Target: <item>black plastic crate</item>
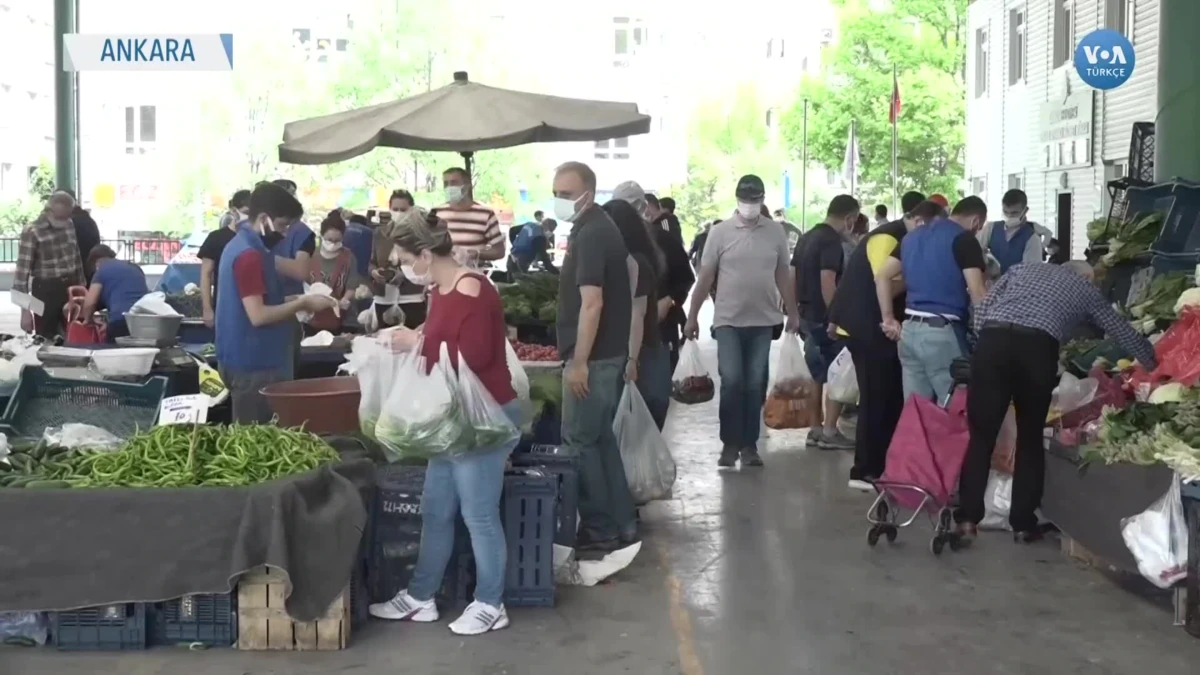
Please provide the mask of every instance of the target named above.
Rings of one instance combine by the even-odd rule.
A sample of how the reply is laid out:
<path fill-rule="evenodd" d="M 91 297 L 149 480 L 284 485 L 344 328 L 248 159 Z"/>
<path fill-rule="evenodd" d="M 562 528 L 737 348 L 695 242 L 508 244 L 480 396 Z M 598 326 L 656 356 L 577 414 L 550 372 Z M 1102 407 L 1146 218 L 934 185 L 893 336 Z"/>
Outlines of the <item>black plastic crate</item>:
<path fill-rule="evenodd" d="M 1093 245 L 1106 245 L 1112 237 L 1113 230 L 1130 215 L 1130 189 L 1135 188 L 1142 190 L 1153 185 L 1152 183 L 1124 177 L 1107 182 L 1107 188 L 1110 199 L 1110 207 L 1106 229 L 1103 235 L 1094 241 Z"/>
<path fill-rule="evenodd" d="M 522 447 L 512 455 L 511 462 L 515 469 L 538 471 L 558 477 L 557 491 L 556 532 L 554 540 L 557 544 L 574 548 L 577 540 L 579 493 L 579 456 L 563 447 L 556 445 L 533 445 Z"/>
<path fill-rule="evenodd" d="M 24 368 L 20 381 L 10 400 L 0 423 L 12 427 L 19 436 L 40 438 L 46 428 L 59 426 L 68 422 L 84 423 L 99 427 L 123 438 L 133 435 L 138 429 L 150 429 L 157 419 L 158 410 L 168 384 L 167 378 L 159 376 L 149 377 L 142 385 L 119 382 L 69 379 L 52 377 L 42 368 Z"/>
<path fill-rule="evenodd" d="M 1151 183 L 1154 179 L 1155 132 L 1155 122 L 1137 122 L 1133 124 L 1128 162 L 1128 177 Z"/>
<path fill-rule="evenodd" d="M 52 613 L 52 641 L 59 650 L 70 651 L 111 651 L 142 650 L 147 647 L 147 606 L 143 603 L 123 603 L 114 605 L 100 606 Z"/>
<path fill-rule="evenodd" d="M 557 476 L 511 474 L 506 476 L 502 501 L 502 516 L 508 551 L 504 599 L 505 605 L 517 607 L 523 606 L 552 607 L 555 601 L 555 584 L 553 574 L 553 547 L 556 530 L 557 493 L 559 480 Z"/>
<path fill-rule="evenodd" d="M 153 609 L 153 622 L 152 645 L 163 645 L 198 644 L 213 647 L 232 647 L 237 639 L 237 616 L 236 593 L 223 594 L 200 594 L 190 595 L 156 604 Z"/>
<path fill-rule="evenodd" d="M 1200 208 L 1200 185 L 1180 182 L 1170 183 L 1170 192 L 1156 201 L 1155 210 L 1164 213 L 1163 226 L 1158 238 L 1150 248 L 1154 253 L 1160 255 L 1172 255 L 1193 254 L 1200 250 Z"/>
<path fill-rule="evenodd" d="M 377 472 L 376 490 L 371 515 L 366 591 L 371 603 L 386 602 L 409 583 L 419 555 L 422 523 L 420 507 L 424 481 L 425 466 L 390 465 Z M 474 584 L 470 544 L 465 525 L 459 518 L 456 525 L 455 547 L 437 597 L 439 606 L 446 609 L 461 606 L 467 602 Z"/>

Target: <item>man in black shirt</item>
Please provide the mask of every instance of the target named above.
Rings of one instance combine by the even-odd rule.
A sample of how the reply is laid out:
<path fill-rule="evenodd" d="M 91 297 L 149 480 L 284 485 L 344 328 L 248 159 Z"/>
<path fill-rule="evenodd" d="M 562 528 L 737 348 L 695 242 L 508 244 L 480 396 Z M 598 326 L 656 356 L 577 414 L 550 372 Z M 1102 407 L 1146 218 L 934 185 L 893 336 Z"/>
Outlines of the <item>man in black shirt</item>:
<path fill-rule="evenodd" d="M 792 258 L 799 309 L 805 341 L 805 358 L 812 377 L 818 385 L 812 405 L 816 411 L 822 411 L 823 386 L 827 379 L 829 368 L 844 346 L 829 330 L 828 308 L 832 301 L 844 268 L 843 237 L 857 221 L 860 211 L 860 203 L 851 195 L 838 195 L 829 204 L 825 221 L 814 226 L 798 240 Z M 827 449 L 849 449 L 853 443 L 838 431 L 836 425 L 841 405 L 830 401 L 821 427 L 815 427 L 809 432 L 808 443 Z"/>
<path fill-rule="evenodd" d="M 214 324 L 219 265 L 222 253 L 227 244 L 236 236 L 237 228 L 248 212 L 251 193 L 249 190 L 238 190 L 228 203 L 229 211 L 221 217 L 227 224 L 210 233 L 203 242 L 198 253 L 201 263 L 200 285 L 204 322 L 211 329 Z"/>
<path fill-rule="evenodd" d="M 682 248 L 682 235 L 680 222 L 671 209 L 667 211 L 655 195 L 647 194 L 645 198 L 648 205 L 646 215 L 647 221 L 659 229 L 670 233 L 678 242 Z M 673 199 L 670 204 L 674 205 Z"/>

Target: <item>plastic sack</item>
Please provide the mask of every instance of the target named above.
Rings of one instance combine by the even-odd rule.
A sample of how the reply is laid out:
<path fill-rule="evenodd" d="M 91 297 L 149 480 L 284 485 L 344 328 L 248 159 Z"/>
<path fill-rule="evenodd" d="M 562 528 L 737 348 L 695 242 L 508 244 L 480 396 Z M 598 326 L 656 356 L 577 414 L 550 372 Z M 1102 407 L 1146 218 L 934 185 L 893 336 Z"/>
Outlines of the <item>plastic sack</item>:
<path fill-rule="evenodd" d="M 672 390 L 671 397 L 675 400 L 685 404 L 696 404 L 711 401 L 715 395 L 715 385 L 703 363 L 697 341 L 693 340 L 686 340 L 680 350 L 678 362 L 672 377 Z"/>
<path fill-rule="evenodd" d="M 313 284 L 305 283 L 303 286 L 304 295 L 316 295 L 330 298 L 332 301 L 329 308 L 337 318 L 340 318 L 340 305 L 333 296 L 333 289 L 329 285 L 322 282 L 311 283 Z M 297 320 L 303 323 L 307 323 L 311 322 L 314 316 L 313 312 L 301 311 L 296 313 Z"/>
<path fill-rule="evenodd" d="M 350 352 L 346 358 L 346 362 L 339 367 L 338 372 L 356 376 L 359 382 L 360 392 L 360 401 L 358 412 L 360 431 L 369 438 L 376 439 L 376 426 L 385 400 L 390 388 L 390 381 L 395 369 L 394 359 L 389 349 L 374 338 L 361 336 L 352 339 Z"/>
<path fill-rule="evenodd" d="M 98 450 L 113 451 L 119 449 L 123 444 L 123 440 L 106 430 L 92 425 L 77 423 L 66 423 L 57 427 L 49 427 L 44 430 L 43 441 L 54 446 L 71 449 L 80 448 L 86 448 L 90 450 Z"/>
<path fill-rule="evenodd" d="M 1099 381 L 1091 377 L 1080 379 L 1068 372 L 1064 372 L 1057 387 L 1054 392 L 1051 410 L 1057 412 L 1061 415 L 1074 411 L 1090 403 L 1097 393 L 1099 386 Z"/>
<path fill-rule="evenodd" d="M 1143 512 L 1121 521 L 1121 533 L 1127 547 L 1136 559 L 1139 571 L 1145 578 L 1158 587 L 1165 589 L 1187 577 L 1188 533 L 1181 500 L 1180 478 L 1176 473 L 1173 477 L 1167 493 Z"/>
<path fill-rule="evenodd" d="M 993 469 L 989 474 L 989 478 L 986 486 L 984 500 L 985 514 L 983 519 L 979 524 L 979 529 L 1004 530 L 1012 530 L 1008 520 L 1011 508 L 1012 477 Z"/>
<path fill-rule="evenodd" d="M 11 360 L 0 357 L 0 383 L 11 383 L 19 380 L 21 372 L 21 365 L 13 360 Z"/>
<path fill-rule="evenodd" d="M 379 325 L 378 316 L 375 310 L 374 306 L 360 312 L 357 317 L 357 321 L 363 329 L 365 333 L 373 333 L 379 330 Z"/>
<path fill-rule="evenodd" d="M 48 622 L 46 614 L 42 612 L 17 611 L 15 612 L 0 612 L 0 642 L 12 645 L 19 645 L 40 646 L 46 644 L 48 637 Z"/>
<path fill-rule="evenodd" d="M 161 316 L 181 316 L 178 311 L 167 302 L 163 292 L 157 291 L 146 294 L 135 303 L 128 312 L 136 314 L 147 314 Z"/>
<path fill-rule="evenodd" d="M 1015 458 L 1017 446 L 1017 426 L 1015 418 L 1015 408 L 1010 405 L 1003 420 L 992 455 L 991 468 L 996 471 L 1011 476 L 1015 469 Z"/>
<path fill-rule="evenodd" d="M 450 371 L 447 347 L 443 342 L 439 359 L 428 371 L 425 358 L 421 356 L 421 345 L 399 358 L 392 373 L 381 373 L 382 378 L 390 378 L 390 391 L 382 407 L 375 428 L 375 438 L 382 446 L 390 461 L 405 459 L 427 459 L 446 455 L 457 447 L 465 428 L 456 379 Z"/>
<path fill-rule="evenodd" d="M 404 324 L 405 318 L 405 314 L 398 304 L 394 304 L 382 313 L 382 323 L 386 326 L 400 326 Z"/>
<path fill-rule="evenodd" d="M 510 372 L 511 384 L 516 394 L 520 410 L 518 425 L 523 432 L 528 432 L 532 426 L 533 406 L 531 395 L 531 387 L 529 379 L 512 344 L 509 340 L 505 340 L 506 352 L 506 362 Z"/>
<path fill-rule="evenodd" d="M 1166 382 L 1178 382 L 1190 387 L 1200 381 L 1200 307 L 1191 306 L 1183 308 L 1178 320 L 1169 327 L 1154 345 L 1157 366 L 1154 371 L 1148 373 L 1140 363 L 1135 366 L 1131 381 L 1135 391 L 1142 384 L 1154 385 Z"/>
<path fill-rule="evenodd" d="M 625 386 L 613 424 L 613 432 L 617 439 L 628 485 L 636 503 L 641 504 L 669 498 L 676 478 L 677 468 L 668 446 L 636 386 Z"/>
<path fill-rule="evenodd" d="M 1129 398 L 1120 382 L 1112 378 L 1101 369 L 1097 368 L 1089 372 L 1088 379 L 1096 382 L 1096 390 L 1091 399 L 1082 405 L 1072 410 L 1065 412 L 1057 421 L 1057 426 L 1063 429 L 1075 429 L 1080 428 L 1100 418 L 1105 407 L 1125 408 Z"/>
<path fill-rule="evenodd" d="M 457 443 L 450 451 L 454 453 L 494 449 L 505 446 L 513 447 L 520 437 L 520 431 L 474 373 L 459 351 L 457 358 L 457 394 L 466 426 Z M 442 348 L 442 359 L 448 358 L 444 342 Z"/>
<path fill-rule="evenodd" d="M 848 348 L 843 348 L 830 367 L 828 373 L 828 388 L 830 400 L 846 404 L 858 404 L 859 392 L 855 369 L 851 355 Z"/>
<path fill-rule="evenodd" d="M 818 411 L 814 409 L 816 384 L 813 380 L 804 359 L 803 349 L 797 335 L 789 333 L 784 335 L 774 374 L 774 383 L 764 405 L 763 412 L 764 421 L 770 429 L 797 429 L 810 427 L 817 423 Z"/>

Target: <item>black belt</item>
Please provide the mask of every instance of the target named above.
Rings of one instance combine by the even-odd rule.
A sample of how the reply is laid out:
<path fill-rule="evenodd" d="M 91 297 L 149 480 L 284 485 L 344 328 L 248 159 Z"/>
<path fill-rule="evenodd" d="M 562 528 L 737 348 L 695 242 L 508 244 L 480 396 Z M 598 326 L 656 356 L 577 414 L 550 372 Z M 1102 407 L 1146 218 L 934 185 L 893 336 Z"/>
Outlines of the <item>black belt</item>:
<path fill-rule="evenodd" d="M 1006 321 L 989 320 L 983 324 L 982 329 L 987 330 L 991 329 L 998 330 L 1004 330 L 1035 337 L 1048 337 L 1058 342 L 1058 339 L 1042 329 L 1026 326 Z"/>
<path fill-rule="evenodd" d="M 960 322 L 957 320 L 939 316 L 930 316 L 908 315 L 907 320 L 926 324 L 935 328 L 943 328 Z"/>

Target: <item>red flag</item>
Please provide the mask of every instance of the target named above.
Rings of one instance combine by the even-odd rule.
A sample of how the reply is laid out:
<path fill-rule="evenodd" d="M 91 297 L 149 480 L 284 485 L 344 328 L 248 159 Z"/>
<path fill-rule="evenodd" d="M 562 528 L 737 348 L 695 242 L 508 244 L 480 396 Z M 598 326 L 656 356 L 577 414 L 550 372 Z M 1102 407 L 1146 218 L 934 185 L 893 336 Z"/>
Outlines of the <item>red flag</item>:
<path fill-rule="evenodd" d="M 893 73 L 893 91 L 891 97 L 889 115 L 889 123 L 895 124 L 901 111 L 901 103 L 900 92 L 898 84 L 898 80 L 895 72 Z"/>

